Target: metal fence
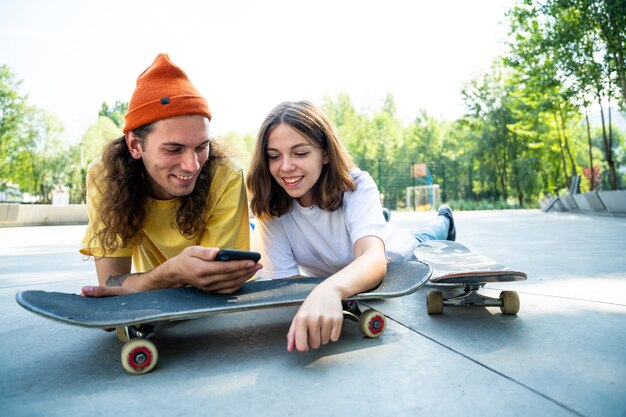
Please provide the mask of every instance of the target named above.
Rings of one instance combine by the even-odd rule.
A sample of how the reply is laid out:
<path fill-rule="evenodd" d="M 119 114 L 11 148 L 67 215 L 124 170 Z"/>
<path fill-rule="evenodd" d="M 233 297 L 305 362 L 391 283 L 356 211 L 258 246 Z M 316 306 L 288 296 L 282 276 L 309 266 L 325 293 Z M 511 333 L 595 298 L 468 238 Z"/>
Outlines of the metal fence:
<path fill-rule="evenodd" d="M 381 195 L 381 200 L 384 206 L 393 210 L 400 208 L 417 209 L 429 208 L 428 206 L 438 206 L 442 198 L 442 185 L 437 183 L 438 177 L 433 175 L 433 166 L 427 166 L 427 173 L 416 167 L 419 163 L 407 160 L 403 161 L 367 160 L 359 160 L 358 164 L 361 169 L 368 171 L 378 185 Z"/>

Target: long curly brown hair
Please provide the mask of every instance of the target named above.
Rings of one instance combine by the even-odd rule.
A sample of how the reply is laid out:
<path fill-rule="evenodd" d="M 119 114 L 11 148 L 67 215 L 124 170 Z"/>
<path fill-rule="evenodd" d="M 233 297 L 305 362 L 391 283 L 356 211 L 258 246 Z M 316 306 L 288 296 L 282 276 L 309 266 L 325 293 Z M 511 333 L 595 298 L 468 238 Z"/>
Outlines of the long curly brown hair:
<path fill-rule="evenodd" d="M 142 234 L 141 230 L 147 213 L 149 193 L 148 175 L 142 160 L 132 158 L 124 136 L 112 141 L 106 146 L 101 159 L 102 169 L 102 178 L 89 178 L 89 187 L 105 187 L 97 190 L 102 196 L 99 207 L 95 207 L 98 213 L 97 217 L 101 223 L 96 229 L 93 238 L 104 251 L 105 255 L 130 244 L 136 244 L 141 240 Z M 203 229 L 205 225 L 204 216 L 216 163 L 224 159 L 225 154 L 218 144 L 212 140 L 210 146 L 209 157 L 202 168 L 193 191 L 188 195 L 179 197 L 180 204 L 173 220 L 182 235 L 189 239 L 196 237 Z M 143 141 L 152 130 L 154 122 L 133 130 L 134 134 Z"/>

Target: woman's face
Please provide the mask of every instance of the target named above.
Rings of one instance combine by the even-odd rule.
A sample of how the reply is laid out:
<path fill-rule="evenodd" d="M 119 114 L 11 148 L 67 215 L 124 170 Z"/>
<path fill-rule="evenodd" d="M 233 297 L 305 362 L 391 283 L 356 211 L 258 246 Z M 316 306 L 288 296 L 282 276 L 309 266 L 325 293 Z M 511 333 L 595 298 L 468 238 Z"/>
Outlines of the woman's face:
<path fill-rule="evenodd" d="M 328 154 L 313 143 L 305 136 L 287 124 L 281 123 L 273 129 L 269 135 L 266 151 L 270 173 L 274 179 L 291 197 L 296 199 L 302 207 L 308 207 L 312 205 L 312 189 L 320 177 L 323 165 L 328 163 Z"/>

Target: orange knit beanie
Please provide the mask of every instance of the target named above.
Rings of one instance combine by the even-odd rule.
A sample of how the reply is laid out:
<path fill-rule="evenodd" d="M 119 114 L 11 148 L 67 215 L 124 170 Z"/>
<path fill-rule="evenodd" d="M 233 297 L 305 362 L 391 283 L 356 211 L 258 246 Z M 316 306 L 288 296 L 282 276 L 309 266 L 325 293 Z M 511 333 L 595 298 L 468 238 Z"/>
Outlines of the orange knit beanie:
<path fill-rule="evenodd" d="M 186 115 L 203 115 L 210 120 L 212 116 L 206 100 L 198 92 L 182 69 L 172 63 L 167 54 L 159 54 L 151 65 L 138 77 L 135 90 L 131 98 L 125 120 L 124 133 L 152 122 L 171 117 Z"/>

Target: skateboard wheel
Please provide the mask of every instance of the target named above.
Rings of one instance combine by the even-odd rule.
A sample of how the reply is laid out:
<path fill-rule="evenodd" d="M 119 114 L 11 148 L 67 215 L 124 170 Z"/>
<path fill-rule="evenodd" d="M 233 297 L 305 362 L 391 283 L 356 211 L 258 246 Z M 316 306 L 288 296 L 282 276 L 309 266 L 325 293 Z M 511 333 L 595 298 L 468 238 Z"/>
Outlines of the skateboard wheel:
<path fill-rule="evenodd" d="M 514 291 L 502 291 L 499 296 L 501 303 L 500 307 L 502 314 L 509 315 L 515 315 L 519 312 L 520 304 L 519 298 L 518 294 Z"/>
<path fill-rule="evenodd" d="M 429 291 L 427 294 L 427 310 L 428 314 L 441 314 L 443 311 L 443 293 L 440 291 Z"/>
<path fill-rule="evenodd" d="M 359 328 L 362 334 L 370 338 L 376 338 L 380 336 L 384 331 L 386 327 L 386 317 L 381 313 L 377 311 L 372 309 L 368 309 L 362 313 L 362 314 L 359 318 Z"/>
<path fill-rule="evenodd" d="M 132 374 L 143 374 L 151 371 L 156 365 L 158 358 L 158 353 L 155 345 L 150 340 L 138 338 L 139 339 L 133 339 L 126 343 L 122 349 L 121 356 L 122 365 L 126 371 Z"/>
<path fill-rule="evenodd" d="M 115 327 L 115 332 L 116 336 L 120 342 L 125 343 L 129 341 L 130 339 L 128 332 L 127 327 L 117 327 L 116 329 Z"/>

